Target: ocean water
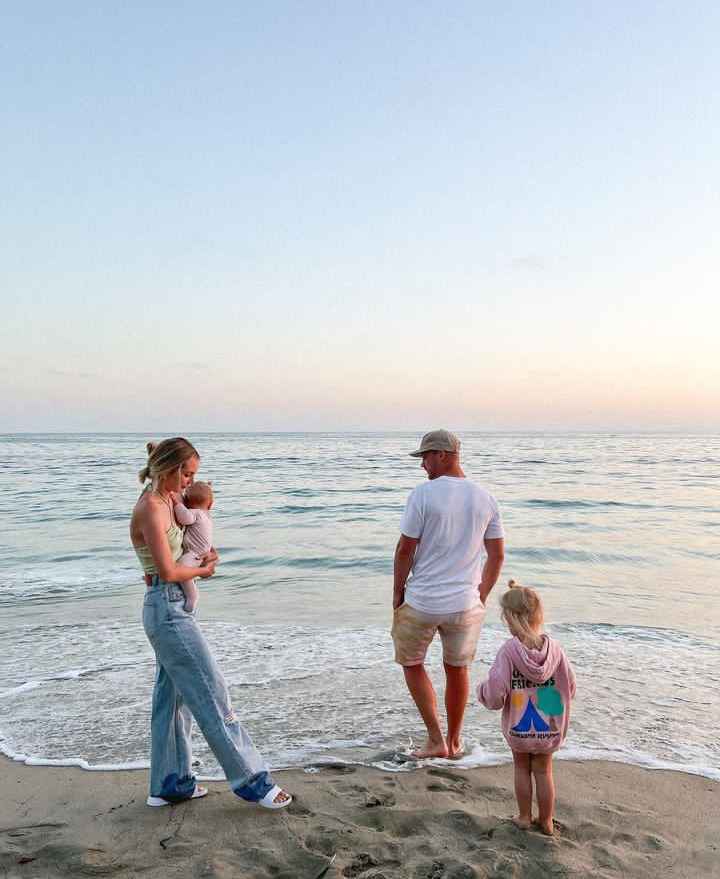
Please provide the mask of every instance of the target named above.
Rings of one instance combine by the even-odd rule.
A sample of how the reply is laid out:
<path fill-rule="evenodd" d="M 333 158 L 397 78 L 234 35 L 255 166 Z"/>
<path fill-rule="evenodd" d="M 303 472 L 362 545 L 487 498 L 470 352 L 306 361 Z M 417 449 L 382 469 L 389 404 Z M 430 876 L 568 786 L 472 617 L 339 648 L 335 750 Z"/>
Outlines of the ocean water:
<path fill-rule="evenodd" d="M 567 743 L 560 756 L 605 759 L 690 771 L 720 780 L 720 707 L 715 680 L 720 659 L 720 602 L 717 593 L 720 552 L 720 436 L 667 434 L 468 434 L 464 435 L 464 470 L 498 497 L 507 532 L 505 568 L 493 595 L 471 676 L 480 681 L 506 635 L 498 614 L 497 597 L 509 576 L 538 588 L 544 597 L 548 630 L 562 642 L 577 672 L 578 686 Z M 407 452 L 417 445 L 415 434 L 209 434 L 191 436 L 203 455 L 200 477 L 213 480 L 215 533 L 222 560 L 215 577 L 201 584 L 200 620 L 230 686 L 235 707 L 272 767 L 311 766 L 322 761 L 351 761 L 404 771 L 406 751 L 422 738 L 422 728 L 393 658 L 390 637 L 393 550 L 407 493 L 426 476 Z M 128 516 L 139 490 L 136 474 L 144 462 L 145 435 L 0 435 L 0 506 L 4 538 L 0 544 L 0 751 L 16 759 L 106 768 L 147 765 L 154 658 L 141 626 L 142 581 L 128 538 Z M 510 755 L 499 731 L 499 715 L 482 709 L 472 698 L 466 717 L 466 767 L 509 761 Z M 204 777 L 222 775 L 199 732 L 193 747 Z M 442 662 L 438 645 L 428 654 L 431 675 L 442 684 Z"/>

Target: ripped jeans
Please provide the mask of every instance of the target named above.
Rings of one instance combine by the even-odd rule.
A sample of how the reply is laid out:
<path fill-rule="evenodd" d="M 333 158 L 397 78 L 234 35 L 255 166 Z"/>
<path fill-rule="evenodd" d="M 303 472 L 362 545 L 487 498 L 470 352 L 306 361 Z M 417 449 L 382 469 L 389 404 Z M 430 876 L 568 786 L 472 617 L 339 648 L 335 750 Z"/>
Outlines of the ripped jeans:
<path fill-rule="evenodd" d="M 156 655 L 157 667 L 152 701 L 150 795 L 176 802 L 190 797 L 195 789 L 195 778 L 191 770 L 191 725 L 194 718 L 221 766 L 234 793 L 245 800 L 259 801 L 274 787 L 267 766 L 234 712 L 226 684 L 194 616 L 184 610 L 185 596 L 178 584 L 164 582 L 154 575 L 144 598 L 143 626 Z"/>

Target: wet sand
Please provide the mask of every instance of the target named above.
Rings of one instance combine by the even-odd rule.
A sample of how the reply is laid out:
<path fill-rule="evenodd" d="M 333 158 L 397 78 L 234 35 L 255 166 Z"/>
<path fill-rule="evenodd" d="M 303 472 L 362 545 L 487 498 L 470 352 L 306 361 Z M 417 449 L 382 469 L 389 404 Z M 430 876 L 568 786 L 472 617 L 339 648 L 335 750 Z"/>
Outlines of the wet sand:
<path fill-rule="evenodd" d="M 678 772 L 652 771 L 622 764 L 556 762 L 558 832 L 555 838 L 517 829 L 509 819 L 514 810 L 511 765 L 469 770 L 439 765 L 401 774 L 341 765 L 325 766 L 312 773 L 295 770 L 277 773 L 277 778 L 296 798 L 288 810 L 269 812 L 237 800 L 224 783 L 210 782 L 208 797 L 157 810 L 145 806 L 147 775 L 146 771 L 90 772 L 70 768 L 29 767 L 3 758 L 0 807 L 0 875 L 12 879 L 62 876 L 169 877 L 213 877 L 239 879 L 339 879 L 471 879 L 475 877 L 678 877 L 720 877 L 720 783 Z"/>

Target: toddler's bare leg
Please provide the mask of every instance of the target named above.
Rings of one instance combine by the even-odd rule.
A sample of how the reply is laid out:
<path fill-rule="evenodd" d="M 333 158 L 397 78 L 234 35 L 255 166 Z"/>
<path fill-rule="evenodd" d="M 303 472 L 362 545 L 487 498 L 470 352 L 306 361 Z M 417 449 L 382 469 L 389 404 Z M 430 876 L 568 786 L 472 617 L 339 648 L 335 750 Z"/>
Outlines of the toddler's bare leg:
<path fill-rule="evenodd" d="M 531 755 L 513 751 L 514 771 L 514 787 L 519 810 L 519 815 L 513 818 L 513 822 L 522 829 L 528 829 L 532 824 L 532 787 L 531 764 Z"/>
<path fill-rule="evenodd" d="M 552 754 L 533 754 L 531 763 L 531 767 L 535 780 L 536 793 L 539 811 L 539 817 L 537 823 L 542 832 L 548 835 L 553 835 L 553 821 L 555 794 L 552 761 Z"/>

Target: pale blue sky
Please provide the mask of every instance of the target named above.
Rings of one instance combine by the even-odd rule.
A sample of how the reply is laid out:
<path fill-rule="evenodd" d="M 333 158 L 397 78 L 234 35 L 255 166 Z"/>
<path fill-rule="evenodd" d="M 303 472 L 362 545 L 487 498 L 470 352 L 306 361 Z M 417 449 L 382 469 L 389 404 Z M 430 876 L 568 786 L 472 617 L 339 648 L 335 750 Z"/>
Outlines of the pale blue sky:
<path fill-rule="evenodd" d="M 720 9 L 715 3 L 393 3 L 151 4 L 27 3 L 0 14 L 1 166 L 0 259 L 0 430 L 258 430 L 399 428 L 623 428 L 720 429 L 720 359 L 717 355 L 720 192 Z"/>

